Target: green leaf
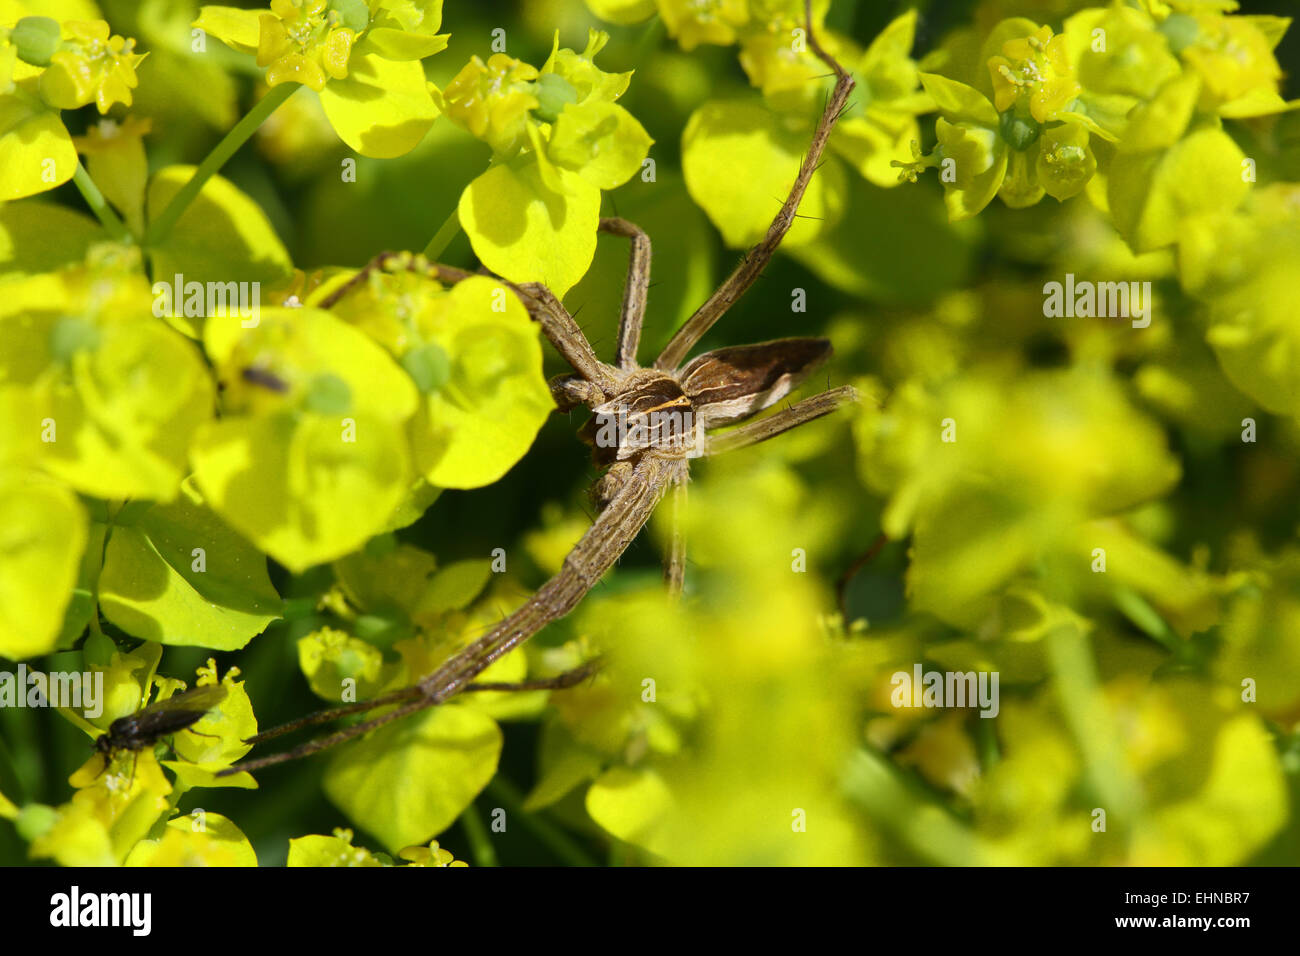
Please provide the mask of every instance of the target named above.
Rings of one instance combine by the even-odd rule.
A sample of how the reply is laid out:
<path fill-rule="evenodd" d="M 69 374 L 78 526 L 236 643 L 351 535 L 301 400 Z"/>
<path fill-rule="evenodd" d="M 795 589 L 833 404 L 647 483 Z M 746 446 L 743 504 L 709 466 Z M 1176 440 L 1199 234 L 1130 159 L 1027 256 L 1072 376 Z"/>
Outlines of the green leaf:
<path fill-rule="evenodd" d="M 141 840 L 131 851 L 123 865 L 130 867 L 168 867 L 191 866 L 256 867 L 256 854 L 249 840 L 232 821 L 222 815 L 201 810 L 178 816 L 168 822 L 162 838 Z"/>
<path fill-rule="evenodd" d="M 994 129 L 965 123 L 953 124 L 942 118 L 936 119 L 936 131 L 944 159 L 953 161 L 954 178 L 952 182 L 943 181 L 945 203 L 948 209 L 950 221 L 959 221 L 973 217 L 985 208 L 1002 187 L 1006 179 L 1009 160 L 1009 151 Z"/>
<path fill-rule="evenodd" d="M 319 94 L 321 105 L 338 135 L 348 146 L 366 157 L 391 158 L 406 154 L 422 140 L 439 113 L 428 90 L 423 67 L 418 60 L 391 60 L 377 53 L 354 54 L 349 61 L 347 79 L 331 79 Z"/>
<path fill-rule="evenodd" d="M 693 313 L 714 288 L 717 245 L 706 215 L 691 199 L 681 178 L 660 168 L 654 189 L 625 189 L 618 199 L 619 213 L 645 230 L 652 240 L 654 294 L 649 295 L 640 352 L 645 361 L 663 349 L 672 333 Z M 628 239 L 601 233 L 592 266 L 567 297 L 573 302 L 585 303 L 581 319 L 585 333 L 592 342 L 614 341 L 620 312 L 627 267 Z"/>
<path fill-rule="evenodd" d="M 809 129 L 788 126 L 784 118 L 756 100 L 707 102 L 692 115 L 683 134 L 683 170 L 690 195 L 705 211 L 730 247 L 747 247 L 764 237 L 775 215 L 792 188 L 808 145 Z M 836 224 L 846 202 L 846 176 L 841 163 L 831 160 L 811 180 L 796 218 L 781 246 L 787 249 L 806 244 Z"/>
<path fill-rule="evenodd" d="M 1088 558 L 1096 536 L 1085 522 L 1127 509 L 1165 493 L 1180 477 L 1179 463 L 1168 450 L 1161 425 L 1137 412 L 1114 377 L 1083 369 L 1019 374 L 1010 382 L 993 368 L 970 372 L 928 394 L 915 383 L 896 391 L 881 414 L 859 419 L 859 449 L 868 483 L 890 491 L 882 525 L 891 538 L 913 535 L 906 580 L 911 603 L 958 627 L 978 627 L 997 606 L 998 591 L 1020 573 L 1039 573 L 1059 589 L 1103 586 L 1126 570 L 1113 566 L 1108 574 L 1092 574 Z M 1205 587 L 1189 573 L 1137 551 L 1130 585 L 1151 592 L 1161 605 L 1180 610 L 1190 630 L 1206 627 Z M 940 422 L 951 420 L 954 440 L 945 442 Z M 1087 461 L 1086 479 L 1078 466 Z"/>
<path fill-rule="evenodd" d="M 51 190 L 73 178 L 77 164 L 76 150 L 58 112 L 47 107 L 32 93 L 20 86 L 16 92 L 0 97 L 0 201 L 13 200 Z"/>
<path fill-rule="evenodd" d="M 255 54 L 258 48 L 260 29 L 260 18 L 266 11 L 250 10 L 218 5 L 204 5 L 200 10 L 198 18 L 194 21 L 193 26 L 217 38 L 238 51 L 249 54 Z"/>
<path fill-rule="evenodd" d="M 620 25 L 632 25 L 642 22 L 656 13 L 656 0 L 586 0 L 587 7 L 597 17 L 608 22 Z"/>
<path fill-rule="evenodd" d="M 539 778 L 523 803 L 525 811 L 535 812 L 557 803 L 579 786 L 593 780 L 601 774 L 603 759 L 599 753 L 576 742 L 561 722 L 553 721 L 544 725 L 539 750 Z"/>
<path fill-rule="evenodd" d="M 605 190 L 616 188 L 637 173 L 653 141 L 638 121 L 626 110 L 617 104 L 592 101 L 580 106 L 568 106 L 561 112 L 552 132 L 547 157 L 558 165 L 574 171 L 593 184 Z"/>
<path fill-rule="evenodd" d="M 345 555 L 385 528 L 393 514 L 407 498 L 412 480 L 404 422 L 415 409 L 416 392 L 410 377 L 368 336 L 328 313 L 309 308 L 267 308 L 254 329 L 242 329 L 239 322 L 208 323 L 204 333 L 209 354 L 218 365 L 230 403 L 242 402 L 250 414 L 229 414 L 197 435 L 191 451 L 196 479 L 211 507 L 237 530 L 271 556 L 295 571 Z M 322 374 L 337 377 L 346 388 L 352 405 L 344 415 L 307 411 L 302 400 Z M 289 394 L 275 393 L 243 381 L 242 372 L 255 361 L 272 362 L 276 373 L 292 384 Z"/>
<path fill-rule="evenodd" d="M 75 393 L 56 392 L 49 410 L 64 438 L 48 444 L 43 466 L 84 492 L 102 498 L 146 497 L 167 500 L 175 495 L 184 474 L 188 441 L 198 427 L 212 416 L 212 384 L 192 344 L 155 320 L 144 324 L 117 323 L 85 361 Z"/>
<path fill-rule="evenodd" d="M 910 56 L 915 40 L 917 15 L 915 10 L 909 10 L 895 18 L 878 34 L 862 57 L 859 69 L 873 100 L 882 99 L 887 100 L 910 96 L 916 89 L 919 77 L 918 71 Z"/>
<path fill-rule="evenodd" d="M 373 645 L 332 628 L 322 628 L 298 640 L 297 645 L 299 665 L 314 692 L 323 699 L 335 704 L 344 701 L 345 681 L 351 681 L 357 699 L 366 699 L 376 695 L 383 685 L 383 667 L 382 652 Z"/>
<path fill-rule="evenodd" d="M 1223 649 L 1214 666 L 1215 678 L 1225 686 L 1241 687 L 1244 679 L 1251 678 L 1256 684 L 1258 705 L 1264 714 L 1280 719 L 1300 705 L 1300 552 L 1288 547 L 1277 559 L 1268 561 L 1262 588 L 1251 588 L 1236 596 L 1232 602 L 1221 629 Z"/>
<path fill-rule="evenodd" d="M 305 416 L 295 419 L 280 415 L 220 421 L 203 430 L 195 440 L 193 454 L 196 480 L 217 513 L 269 555 L 296 572 L 351 552 L 384 527 L 387 519 L 402 502 L 409 477 L 409 460 L 405 436 L 386 416 L 359 413 L 350 417 L 355 423 L 357 442 L 344 441 L 349 426 L 339 420 Z"/>
<path fill-rule="evenodd" d="M 156 127 L 175 123 L 187 128 L 192 121 L 200 120 L 214 131 L 225 132 L 240 119 L 239 84 L 227 67 L 240 57 L 212 46 L 206 54 L 192 54 L 187 40 L 177 51 L 171 51 L 152 44 L 148 55 L 137 68 L 140 85 L 134 92 L 133 114 L 151 117 Z M 158 43 L 173 41 L 178 35 L 170 23 L 158 28 Z"/>
<path fill-rule="evenodd" d="M 76 582 L 87 534 L 85 514 L 75 495 L 58 484 L 39 479 L 27 480 L 12 472 L 0 470 L 0 656 L 17 660 L 46 653 L 53 649 L 62 629 L 64 613 Z"/>
<path fill-rule="evenodd" d="M 207 647 L 222 651 L 242 648 L 280 614 L 282 602 L 268 578 L 265 557 L 233 531 L 205 505 L 195 489 L 187 486 L 174 503 L 151 506 L 133 527 L 115 527 L 109 541 L 99 586 L 101 605 L 107 618 L 135 637 L 170 645 Z"/>
<path fill-rule="evenodd" d="M 73 272 L 12 280 L 0 300 L 0 335 L 15 347 L 0 351 L 0 377 L 27 387 L 40 410 L 29 426 L 45 439 L 37 445 L 39 465 L 82 492 L 103 499 L 138 497 L 168 500 L 174 497 L 187 468 L 188 443 L 196 428 L 211 416 L 213 384 L 193 343 L 148 314 L 149 298 L 142 277 Z"/>
<path fill-rule="evenodd" d="M 115 138 L 100 138 L 86 159 L 87 172 L 104 195 L 122 214 L 128 227 L 137 235 L 143 234 L 145 194 L 148 168 L 143 141 L 138 135 L 119 135 Z"/>
<path fill-rule="evenodd" d="M 541 69 L 542 74 L 555 73 L 568 82 L 577 93 L 579 104 L 593 101 L 614 102 L 627 91 L 633 71 L 614 73 L 605 71 L 594 64 L 594 58 L 604 47 L 610 38 L 608 33 L 589 27 L 587 45 L 582 52 L 559 48 L 559 30 L 555 33 L 551 53 Z"/>
<path fill-rule="evenodd" d="M 1142 825 L 1134 828 L 1133 862 L 1137 865 L 1232 866 L 1245 864 L 1285 826 L 1288 816 L 1288 788 L 1275 738 L 1260 716 L 1231 703 L 1235 693 L 1215 701 L 1211 685 L 1183 678 L 1153 684 L 1146 692 L 1145 707 L 1132 706 L 1120 716 L 1129 732 L 1128 760 L 1133 763 L 1148 762 L 1146 790 L 1154 803 Z M 1155 748 L 1140 746 L 1146 741 L 1161 741 Z M 1236 680 L 1228 686 L 1240 690 Z"/>
<path fill-rule="evenodd" d="M 923 203 L 909 190 L 885 190 L 859 179 L 850 183 L 848 206 L 839 224 L 809 244 L 792 250 L 791 255 L 823 280 L 851 294 L 894 302 L 925 302 L 966 282 L 971 270 L 972 245 L 965 239 L 971 228 L 951 225 L 938 198 L 927 197 Z M 891 222 L 890 230 L 862 229 L 860 223 Z"/>
<path fill-rule="evenodd" d="M 373 15 L 376 23 L 392 23 L 394 27 L 418 36 L 433 36 L 441 28 L 444 0 L 379 0 L 371 5 L 375 8 Z"/>
<path fill-rule="evenodd" d="M 1300 219 L 1293 201 L 1294 185 L 1253 186 L 1249 209 L 1229 216 L 1212 216 L 1190 221 L 1179 238 L 1178 257 L 1183 286 L 1193 287 L 1208 306 L 1210 323 L 1206 336 L 1227 379 L 1240 392 L 1269 411 L 1289 415 L 1300 415 L 1300 330 L 1295 323 L 1292 290 L 1300 261 Z M 1227 420 L 1227 426 L 1236 432 L 1243 416 L 1239 414 Z"/>
<path fill-rule="evenodd" d="M 486 277 L 472 277 L 458 284 L 438 303 L 439 313 L 429 326 L 430 335 L 451 359 L 450 378 L 427 396 L 411 429 L 417 467 L 433 485 L 456 488 L 479 487 L 497 480 L 524 455 L 555 405 L 542 373 L 542 356 L 538 329 L 516 296 L 498 283 Z"/>
<path fill-rule="evenodd" d="M 938 74 L 922 73 L 919 77 L 924 88 L 933 98 L 938 108 L 951 123 L 965 123 L 994 128 L 998 125 L 999 117 L 991 101 L 977 89 Z"/>
<path fill-rule="evenodd" d="M 402 543 L 386 553 L 374 556 L 370 547 L 334 562 L 333 568 L 338 582 L 351 603 L 362 610 L 376 614 L 414 613 L 436 572 L 436 560 L 432 554 L 413 545 Z"/>
<path fill-rule="evenodd" d="M 373 833 L 393 853 L 408 845 L 420 844 L 449 827 L 495 774 L 502 744 L 501 732 L 492 718 L 457 704 L 445 704 L 380 728 L 371 736 L 339 752 L 325 772 L 323 787 L 330 800 L 358 825 Z"/>
<path fill-rule="evenodd" d="M 91 217 L 63 206 L 37 200 L 0 205 L 0 273 L 17 272 L 32 274 L 51 271 L 74 262 L 81 262 L 91 244 L 104 240 L 107 236 L 101 225 Z"/>
<path fill-rule="evenodd" d="M 413 484 L 407 495 L 380 531 L 393 531 L 406 527 L 418 521 L 441 494 L 443 489 L 430 485 L 423 477 L 419 477 Z"/>
<path fill-rule="evenodd" d="M 419 60 L 440 52 L 447 47 L 450 35 L 419 35 L 391 28 L 378 27 L 369 31 L 357 47 L 361 55 L 371 52 L 386 59 L 400 61 Z"/>
<path fill-rule="evenodd" d="M 215 775 L 247 754 L 251 747 L 245 740 L 257 734 L 257 722 L 244 683 L 233 678 L 236 671 L 232 669 L 221 682 L 227 696 L 191 727 L 175 735 L 172 740 L 177 759 L 163 762 L 176 774 L 178 786 L 184 789 L 223 787 L 255 789 L 257 784 L 250 774 L 242 773 L 221 777 Z M 215 662 L 210 658 L 208 665 L 198 670 L 204 682 L 216 676 Z"/>
<path fill-rule="evenodd" d="M 1109 179 L 1109 205 L 1117 229 L 1136 253 L 1148 252 L 1178 241 L 1188 221 L 1197 217 L 1232 211 L 1250 188 L 1241 173 L 1243 154 L 1234 141 L 1221 129 L 1205 128 L 1189 135 L 1163 152 L 1117 155 L 1112 163 Z"/>
<path fill-rule="evenodd" d="M 419 609 L 422 614 L 438 615 L 465 608 L 482 592 L 492 574 L 491 561 L 484 559 L 468 559 L 452 563 L 441 569 L 430 580 L 419 601 Z"/>
<path fill-rule="evenodd" d="M 473 180 L 461 195 L 458 209 L 460 221 L 476 254 L 489 269 L 515 283 L 541 281 L 561 298 L 586 272 L 594 255 L 601 194 L 599 189 L 576 174 L 562 169 L 556 170 L 565 191 L 553 191 L 542 180 L 535 156 L 530 154 L 493 167 Z"/>
<path fill-rule="evenodd" d="M 1166 83 L 1151 101 L 1137 106 L 1129 116 L 1124 135 L 1117 148 L 1123 153 L 1134 153 L 1165 149 L 1175 144 L 1185 133 L 1195 110 L 1201 87 L 1196 74 L 1191 73 Z"/>
<path fill-rule="evenodd" d="M 900 186 L 899 169 L 891 164 L 895 161 L 906 162 L 911 160 L 910 144 L 921 140 L 920 127 L 916 117 L 910 113 L 889 109 L 887 104 L 880 107 L 869 105 L 860 114 L 843 118 L 837 125 L 830 143 L 835 152 L 851 162 L 860 174 L 875 185 L 885 189 Z"/>
<path fill-rule="evenodd" d="M 287 867 L 383 867 L 387 865 L 367 849 L 351 846 L 352 836 L 351 831 L 339 829 L 333 836 L 312 835 L 290 840 Z"/>
<path fill-rule="evenodd" d="M 663 825 L 664 819 L 673 806 L 672 795 L 662 777 L 653 770 L 616 767 L 601 774 L 586 792 L 586 808 L 592 819 L 610 833 L 622 841 L 652 849 Z"/>
<path fill-rule="evenodd" d="M 287 277 L 292 271 L 292 263 L 288 253 L 260 205 L 224 178 L 214 174 L 178 220 L 163 246 L 150 250 L 154 274 L 158 281 L 170 283 L 178 273 L 185 282 L 251 282 L 270 283 Z M 158 171 L 150 182 L 146 198 L 149 218 L 158 216 L 195 171 L 193 166 L 169 166 Z M 186 320 L 191 328 L 197 332 L 198 319 Z"/>

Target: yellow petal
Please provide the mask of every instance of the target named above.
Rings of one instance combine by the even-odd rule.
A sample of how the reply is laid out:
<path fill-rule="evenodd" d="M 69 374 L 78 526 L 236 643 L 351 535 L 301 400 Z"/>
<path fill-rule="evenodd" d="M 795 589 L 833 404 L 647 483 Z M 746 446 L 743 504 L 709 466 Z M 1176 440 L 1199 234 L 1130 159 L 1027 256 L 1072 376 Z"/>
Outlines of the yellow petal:
<path fill-rule="evenodd" d="M 269 14 L 263 14 L 260 18 L 260 27 L 257 60 L 258 66 L 265 67 L 290 53 L 293 48 L 293 42 L 280 19 Z"/>
<path fill-rule="evenodd" d="M 321 61 L 325 69 L 331 77 L 338 79 L 346 78 L 348 74 L 348 64 L 353 43 L 355 39 L 355 32 L 348 28 L 342 28 L 331 31 L 326 40 L 321 55 Z"/>
<path fill-rule="evenodd" d="M 267 70 L 266 81 L 272 87 L 287 82 L 297 82 L 318 92 L 324 88 L 326 81 L 325 73 L 316 62 L 298 53 L 291 53 L 276 60 Z"/>

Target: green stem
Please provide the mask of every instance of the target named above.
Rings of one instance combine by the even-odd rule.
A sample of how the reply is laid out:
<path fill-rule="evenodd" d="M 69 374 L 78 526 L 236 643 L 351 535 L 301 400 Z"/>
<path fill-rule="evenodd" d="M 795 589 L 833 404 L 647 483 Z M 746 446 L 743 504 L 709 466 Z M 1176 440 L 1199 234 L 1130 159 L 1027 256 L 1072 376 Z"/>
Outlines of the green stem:
<path fill-rule="evenodd" d="M 88 205 L 109 233 L 116 239 L 135 238 L 130 231 L 112 209 L 99 189 L 82 164 L 78 162 L 73 180 Z"/>
<path fill-rule="evenodd" d="M 100 609 L 99 588 L 108 545 L 113 530 L 111 520 L 105 530 L 104 539 L 101 545 L 91 588 L 92 608 L 89 623 L 90 630 L 93 635 L 101 638 L 105 637 L 100 621 Z"/>
<path fill-rule="evenodd" d="M 458 206 L 452 210 L 423 251 L 426 258 L 436 262 L 450 243 L 454 240 L 461 230 L 458 214 Z"/>
<path fill-rule="evenodd" d="M 299 84 L 287 83 L 272 88 L 226 135 L 201 163 L 189 181 L 177 192 L 163 212 L 150 224 L 145 237 L 145 245 L 152 248 L 165 239 L 175 224 L 207 182 L 253 134 L 271 114 L 299 89 Z"/>
<path fill-rule="evenodd" d="M 1062 715 L 1081 752 L 1086 775 L 1110 816 L 1129 821 L 1138 820 L 1143 812 L 1140 787 L 1123 761 L 1119 746 L 1123 736 L 1108 709 L 1088 638 L 1077 625 L 1062 624 L 1050 630 L 1044 641 Z"/>
<path fill-rule="evenodd" d="M 99 549 L 98 559 L 93 571 L 93 579 L 91 583 L 92 611 L 89 624 L 92 634 L 98 637 L 105 637 L 99 620 L 100 610 L 99 590 L 109 542 L 115 526 L 116 518 L 126 506 L 125 498 L 114 512 L 114 501 L 108 500 L 102 501 L 105 527 L 104 537 Z"/>
<path fill-rule="evenodd" d="M 485 791 L 501 804 L 509 813 L 508 819 L 518 819 L 545 845 L 570 866 L 595 866 L 596 864 L 577 843 L 561 830 L 547 821 L 524 810 L 522 806 L 522 794 L 499 774 L 488 785 Z"/>
<path fill-rule="evenodd" d="M 448 246 L 459 234 L 461 229 L 457 204 L 450 212 L 423 251 L 423 255 L 431 261 L 437 262 Z M 489 170 L 498 165 L 498 158 L 495 154 L 486 169 Z"/>
<path fill-rule="evenodd" d="M 987 773 L 1000 761 L 1000 750 L 996 732 L 996 718 L 987 718 L 979 717 L 974 722 L 977 753 L 982 772 Z"/>
<path fill-rule="evenodd" d="M 946 866 L 1007 865 L 1008 859 L 956 816 L 946 805 L 934 799 L 927 790 L 898 769 L 895 764 L 883 755 L 865 747 L 853 753 L 845 768 L 842 783 L 848 798 L 911 850 L 931 863 Z"/>
<path fill-rule="evenodd" d="M 650 51 L 659 45 L 666 33 L 662 18 L 656 15 L 648 21 L 637 39 L 633 56 L 633 62 L 640 63 L 648 59 Z"/>
<path fill-rule="evenodd" d="M 477 866 L 484 867 L 494 867 L 498 865 L 496 853 L 490 834 L 476 806 L 472 802 L 463 811 L 460 819 L 470 844 L 472 855 Z"/>

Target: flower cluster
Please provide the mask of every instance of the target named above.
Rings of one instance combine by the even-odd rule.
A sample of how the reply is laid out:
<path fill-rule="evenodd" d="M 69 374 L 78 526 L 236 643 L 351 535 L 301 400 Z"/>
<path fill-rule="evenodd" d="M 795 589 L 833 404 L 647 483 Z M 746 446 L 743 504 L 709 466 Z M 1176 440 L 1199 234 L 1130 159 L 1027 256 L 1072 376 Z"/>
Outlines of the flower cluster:
<path fill-rule="evenodd" d="M 258 66 L 266 69 L 266 82 L 271 86 L 293 81 L 320 92 L 329 80 L 345 80 L 370 55 L 394 61 L 419 60 L 445 49 L 447 36 L 438 34 L 442 3 L 428 0 L 391 0 L 371 6 L 363 0 L 270 0 L 270 13 L 206 5 L 195 23 L 239 51 L 256 55 Z"/>
<path fill-rule="evenodd" d="M 1236 5 L 1150 0 L 1139 6 L 1087 7 L 1065 20 L 1062 33 L 1020 17 L 999 21 L 984 39 L 983 72 L 970 73 L 957 57 L 932 56 L 939 69 L 921 76 L 927 90 L 934 94 L 941 116 L 936 122 L 937 148 L 929 155 L 898 162 L 902 179 L 914 180 L 923 169 L 938 168 L 952 220 L 974 216 L 996 196 L 1013 209 L 1035 204 L 1047 194 L 1061 201 L 1079 194 L 1099 179 L 1112 196 L 1129 186 L 1125 156 L 1167 151 L 1184 135 L 1221 127 L 1221 120 L 1268 115 L 1292 108 L 1279 95 L 1280 70 L 1273 52 L 1289 22 L 1281 18 L 1236 16 L 1226 12 Z M 1153 134 L 1153 119 L 1180 130 Z M 1136 246 L 1148 248 L 1152 242 L 1128 231 Z"/>
<path fill-rule="evenodd" d="M 70 20 L 60 23 L 46 16 L 28 15 L 6 22 L 0 17 L 0 164 L 7 172 L 0 186 L 0 201 L 20 198 L 48 190 L 71 179 L 76 169 L 76 151 L 59 112 L 74 109 L 93 103 L 101 115 L 118 105 L 130 106 L 138 83 L 137 68 L 147 55 L 136 52 L 135 40 L 112 34 L 105 21 Z"/>
<path fill-rule="evenodd" d="M 797 172 L 802 150 L 823 105 L 828 69 L 811 46 L 804 0 L 658 0 L 657 4 L 616 4 L 588 0 L 597 15 L 625 23 L 657 13 L 685 51 L 703 44 L 737 46 L 740 64 L 762 99 L 707 101 L 692 116 L 683 139 L 684 171 L 691 198 L 704 209 L 730 246 L 745 246 L 757 241 L 767 227 L 766 199 Z M 854 106 L 835 126 L 822 172 L 813 181 L 804 201 L 809 217 L 794 225 L 784 243 L 790 249 L 806 245 L 833 231 L 850 200 L 849 169 L 881 188 L 898 185 L 897 172 L 890 163 L 908 158 L 910 144 L 921 136 L 917 116 L 934 109 L 932 97 L 920 87 L 918 66 L 911 56 L 917 21 L 915 10 L 897 17 L 865 49 L 823 25 L 830 0 L 813 2 L 811 27 L 821 45 L 856 75 Z"/>
<path fill-rule="evenodd" d="M 500 52 L 485 61 L 474 56 L 438 96 L 443 111 L 450 119 L 493 148 L 492 167 L 468 185 L 460 198 L 459 217 L 477 255 L 490 269 L 514 281 L 544 281 L 561 296 L 584 274 L 595 252 L 594 237 L 602 191 L 617 188 L 639 172 L 653 142 L 637 119 L 616 101 L 625 93 L 633 74 L 604 72 L 593 62 L 610 37 L 593 29 L 582 52 L 560 47 L 557 32 L 550 55 L 540 69 Z M 529 218 L 525 211 L 531 206 L 564 212 Z"/>
<path fill-rule="evenodd" d="M 348 146 L 367 156 L 390 157 L 406 153 L 420 141 L 437 115 L 420 61 L 445 49 L 449 36 L 439 33 L 443 0 L 271 0 L 269 12 L 221 6 L 204 6 L 193 26 L 214 36 L 237 51 L 255 56 L 269 87 L 298 83 L 319 93 L 327 118 Z"/>

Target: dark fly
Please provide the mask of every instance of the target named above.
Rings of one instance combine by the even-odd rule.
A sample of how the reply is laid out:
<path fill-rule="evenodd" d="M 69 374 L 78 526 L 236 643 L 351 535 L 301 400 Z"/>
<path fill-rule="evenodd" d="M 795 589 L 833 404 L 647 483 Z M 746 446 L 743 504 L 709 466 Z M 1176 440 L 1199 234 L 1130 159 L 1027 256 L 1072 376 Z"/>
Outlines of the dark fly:
<path fill-rule="evenodd" d="M 189 728 L 203 718 L 209 710 L 218 705 L 226 697 L 226 688 L 220 684 L 202 686 L 176 694 L 164 700 L 153 703 L 131 714 L 114 720 L 106 732 L 95 740 L 94 747 L 97 752 L 104 754 L 106 763 L 113 754 L 119 751 L 137 752 L 152 746 L 160 739 Z"/>
<path fill-rule="evenodd" d="M 287 393 L 291 386 L 267 369 L 255 366 L 249 366 L 242 370 L 241 377 L 248 382 L 282 394 Z"/>

